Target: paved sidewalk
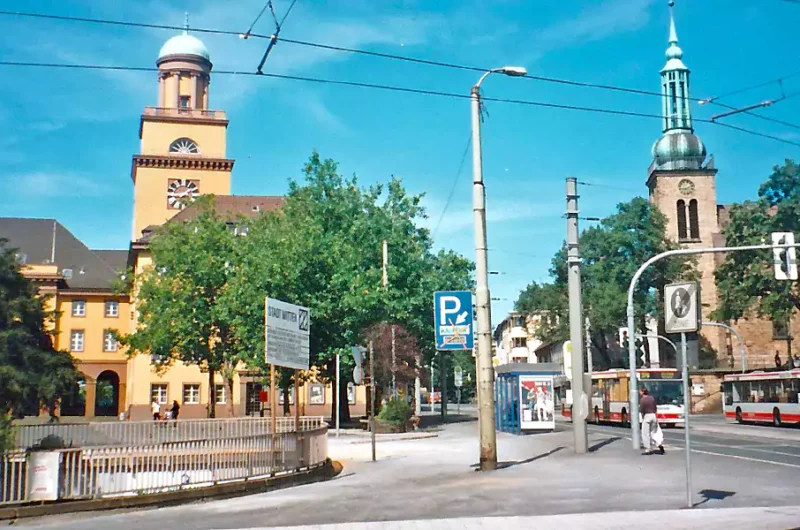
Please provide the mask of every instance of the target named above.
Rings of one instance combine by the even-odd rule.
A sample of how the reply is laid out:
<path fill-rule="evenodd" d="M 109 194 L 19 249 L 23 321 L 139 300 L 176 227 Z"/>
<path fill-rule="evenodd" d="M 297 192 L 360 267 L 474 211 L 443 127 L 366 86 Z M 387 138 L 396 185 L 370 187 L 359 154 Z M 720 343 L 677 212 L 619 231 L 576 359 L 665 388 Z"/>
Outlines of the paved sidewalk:
<path fill-rule="evenodd" d="M 633 512 L 613 512 L 524 517 L 496 517 L 440 519 L 335 524 L 282 527 L 283 530 L 418 530 L 425 529 L 448 530 L 505 530 L 509 529 L 548 530 L 559 528 L 574 530 L 638 530 L 642 528 L 672 530 L 701 528 L 705 529 L 748 530 L 755 528 L 762 530 L 786 530 L 800 525 L 800 506 L 775 508 L 746 508 Z M 278 527 L 264 527 L 238 530 L 272 530 Z"/>

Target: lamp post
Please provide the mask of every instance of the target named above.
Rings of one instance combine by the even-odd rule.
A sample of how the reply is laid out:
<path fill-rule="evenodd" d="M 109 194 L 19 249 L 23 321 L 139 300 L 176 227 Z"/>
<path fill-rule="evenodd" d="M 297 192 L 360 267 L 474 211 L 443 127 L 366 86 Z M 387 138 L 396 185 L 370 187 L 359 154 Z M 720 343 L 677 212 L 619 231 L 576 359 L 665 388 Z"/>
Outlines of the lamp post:
<path fill-rule="evenodd" d="M 472 149 L 473 153 L 473 197 L 474 231 L 476 254 L 476 295 L 478 367 L 478 392 L 480 443 L 480 469 L 486 472 L 497 468 L 497 457 L 493 387 L 494 381 L 494 370 L 492 362 L 491 326 L 490 305 L 491 300 L 488 284 L 488 270 L 485 203 L 485 189 L 482 172 L 481 131 L 481 104 L 480 87 L 483 81 L 492 73 L 500 73 L 510 76 L 518 77 L 527 75 L 527 70 L 522 67 L 507 67 L 486 71 L 471 90 Z"/>

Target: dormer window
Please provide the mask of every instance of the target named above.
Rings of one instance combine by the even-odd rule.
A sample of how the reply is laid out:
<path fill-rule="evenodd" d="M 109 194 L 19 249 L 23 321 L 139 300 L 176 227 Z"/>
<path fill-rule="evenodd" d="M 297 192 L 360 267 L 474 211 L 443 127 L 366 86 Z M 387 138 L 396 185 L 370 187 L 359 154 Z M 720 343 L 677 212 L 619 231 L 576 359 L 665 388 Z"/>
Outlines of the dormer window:
<path fill-rule="evenodd" d="M 189 138 L 184 137 L 175 140 L 171 144 L 169 148 L 169 153 L 184 154 L 199 154 L 200 152 L 199 148 L 195 142 Z"/>

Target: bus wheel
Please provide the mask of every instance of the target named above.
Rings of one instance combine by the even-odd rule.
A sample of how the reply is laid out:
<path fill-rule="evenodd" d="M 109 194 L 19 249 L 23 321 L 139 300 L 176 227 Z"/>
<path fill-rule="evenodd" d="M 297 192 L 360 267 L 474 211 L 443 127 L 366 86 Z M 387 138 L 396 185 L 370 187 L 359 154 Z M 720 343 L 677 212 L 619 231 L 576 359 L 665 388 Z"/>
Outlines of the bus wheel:
<path fill-rule="evenodd" d="M 621 423 L 623 427 L 628 427 L 627 412 L 624 408 L 621 413 Z"/>
<path fill-rule="evenodd" d="M 600 422 L 599 410 L 597 406 L 596 406 L 594 410 L 595 424 L 599 424 Z"/>
<path fill-rule="evenodd" d="M 735 417 L 737 422 L 741 424 L 743 423 L 742 414 L 741 408 L 737 407 L 735 413 Z"/>
<path fill-rule="evenodd" d="M 780 412 L 778 408 L 775 408 L 773 412 L 773 425 L 777 427 L 781 427 L 781 421 Z"/>

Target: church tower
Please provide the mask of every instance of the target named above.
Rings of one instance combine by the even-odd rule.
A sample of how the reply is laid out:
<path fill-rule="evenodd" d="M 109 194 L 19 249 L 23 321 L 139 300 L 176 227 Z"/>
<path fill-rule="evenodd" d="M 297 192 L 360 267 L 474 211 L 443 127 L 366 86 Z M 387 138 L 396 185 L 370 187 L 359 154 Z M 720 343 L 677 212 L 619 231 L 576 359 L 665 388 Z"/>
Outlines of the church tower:
<path fill-rule="evenodd" d="M 685 247 L 696 248 L 718 246 L 721 237 L 719 228 L 716 191 L 716 170 L 713 166 L 713 158 L 708 160 L 705 146 L 694 133 L 690 104 L 689 77 L 690 71 L 683 62 L 683 52 L 679 46 L 673 13 L 674 2 L 670 1 L 669 45 L 666 51 L 666 63 L 661 72 L 662 114 L 662 136 L 653 144 L 652 151 L 653 161 L 650 168 L 647 182 L 651 203 L 657 206 L 667 219 L 667 237 Z M 708 321 L 708 314 L 717 307 L 717 291 L 714 279 L 715 259 L 714 254 L 702 254 L 697 257 L 697 268 L 701 273 L 701 295 L 703 319 Z M 716 330 L 704 329 L 702 333 L 718 353 L 724 351 L 724 346 L 720 341 L 721 335 Z"/>
<path fill-rule="evenodd" d="M 226 157 L 226 135 L 228 122 L 225 111 L 209 110 L 209 91 L 212 66 L 208 50 L 200 40 L 189 34 L 188 16 L 184 32 L 171 38 L 161 48 L 157 62 L 158 70 L 158 107 L 145 107 L 140 123 L 140 154 L 133 156 L 132 175 L 134 187 L 133 227 L 132 240 L 141 239 L 143 230 L 149 226 L 162 224 L 180 211 L 196 197 L 202 194 L 229 195 L 231 187 L 231 172 L 234 162 Z"/>

